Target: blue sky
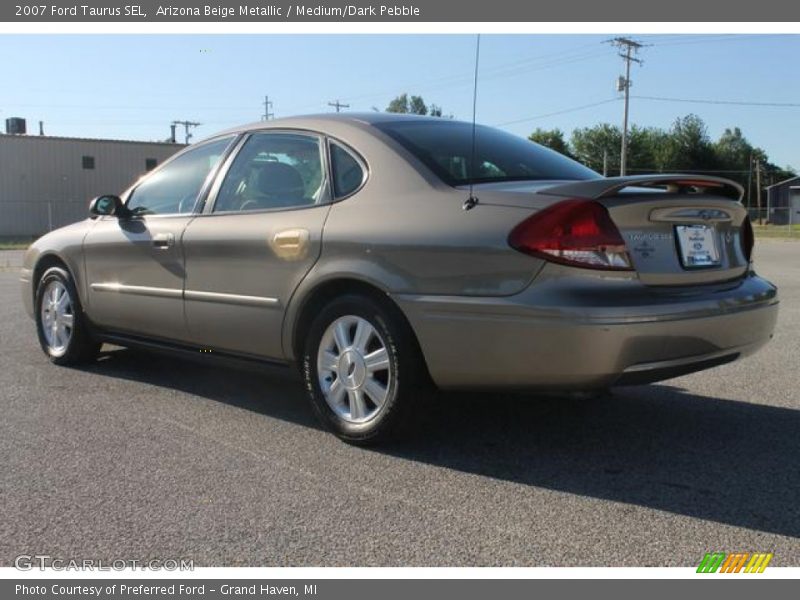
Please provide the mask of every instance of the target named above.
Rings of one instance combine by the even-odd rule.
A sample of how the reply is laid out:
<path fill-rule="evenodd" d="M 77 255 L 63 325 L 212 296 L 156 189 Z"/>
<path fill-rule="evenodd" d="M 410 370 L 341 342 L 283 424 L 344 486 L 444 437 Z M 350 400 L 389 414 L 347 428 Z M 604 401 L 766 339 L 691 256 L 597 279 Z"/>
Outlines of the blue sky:
<path fill-rule="evenodd" d="M 259 120 L 264 94 L 271 96 L 276 117 L 333 110 L 326 103 L 338 98 L 356 110 L 382 109 L 400 92 L 417 93 L 461 119 L 471 118 L 475 36 L 465 35 L 3 35 L 0 39 L 4 81 L 0 93 L 0 118 L 20 116 L 28 119 L 29 132 L 37 131 L 37 121 L 44 120 L 46 134 L 152 140 L 167 138 L 172 119 L 198 120 L 197 139 L 232 125 Z M 632 70 L 631 123 L 668 127 L 677 116 L 694 113 L 704 118 L 713 139 L 727 127 L 739 126 L 751 142 L 766 149 L 773 163 L 800 168 L 800 107 L 767 107 L 646 100 L 635 96 L 800 104 L 800 79 L 797 75 L 800 35 L 706 35 L 691 36 L 663 35 L 634 37 L 649 45 L 639 53 L 645 64 Z M 537 127 L 558 127 L 566 131 L 604 121 L 620 123 L 623 108 L 613 85 L 622 71 L 622 61 L 603 35 L 488 35 L 482 36 L 477 120 L 524 136 Z M 606 101 L 610 102 L 579 110 L 568 109 Z"/>

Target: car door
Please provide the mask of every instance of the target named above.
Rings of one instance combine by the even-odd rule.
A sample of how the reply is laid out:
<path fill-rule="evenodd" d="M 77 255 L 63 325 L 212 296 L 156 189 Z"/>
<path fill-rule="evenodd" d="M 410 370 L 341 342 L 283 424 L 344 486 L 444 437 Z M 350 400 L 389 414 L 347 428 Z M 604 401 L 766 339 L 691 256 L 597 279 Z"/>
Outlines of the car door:
<path fill-rule="evenodd" d="M 185 228 L 194 216 L 194 207 L 204 191 L 208 187 L 221 160 L 233 140 L 233 135 L 210 141 L 184 151 L 141 180 L 127 195 L 124 215 L 100 217 L 84 239 L 84 253 L 87 287 L 87 310 L 94 324 L 109 330 L 163 339 L 184 341 L 188 338 L 183 308 L 184 258 L 181 240 Z"/>
<path fill-rule="evenodd" d="M 323 226 L 330 207 L 324 141 L 319 135 L 293 131 L 254 132 L 241 142 L 235 156 L 230 157 L 211 193 L 205 211 L 189 224 L 183 238 L 186 274 L 185 311 L 191 340 L 213 351 L 224 351 L 275 359 L 282 359 L 281 334 L 284 312 L 292 293 L 319 257 Z"/>

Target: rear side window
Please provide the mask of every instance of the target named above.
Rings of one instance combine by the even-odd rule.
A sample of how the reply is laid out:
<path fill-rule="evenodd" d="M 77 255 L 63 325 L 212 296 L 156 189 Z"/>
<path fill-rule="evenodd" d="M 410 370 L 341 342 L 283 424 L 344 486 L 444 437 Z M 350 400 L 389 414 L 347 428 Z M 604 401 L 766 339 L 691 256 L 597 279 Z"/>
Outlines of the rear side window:
<path fill-rule="evenodd" d="M 365 173 L 360 163 L 352 154 L 336 143 L 331 143 L 331 156 L 332 176 L 335 198 L 341 198 L 349 195 L 356 191 L 361 185 L 364 179 Z"/>
<path fill-rule="evenodd" d="M 244 145 L 234 160 L 220 188 L 213 208 L 213 212 L 264 210 L 291 208 L 314 205 L 323 202 L 326 191 L 323 167 L 321 142 L 318 137 L 304 134 L 267 132 L 253 134 Z"/>
<path fill-rule="evenodd" d="M 430 119 L 414 120 L 400 120 L 375 123 L 375 127 L 391 137 L 423 163 L 447 184 L 454 186 L 476 183 L 535 180 L 584 180 L 598 178 L 598 173 L 558 153 L 516 135 L 486 126 L 476 126 L 474 161 L 472 155 L 472 123 Z"/>

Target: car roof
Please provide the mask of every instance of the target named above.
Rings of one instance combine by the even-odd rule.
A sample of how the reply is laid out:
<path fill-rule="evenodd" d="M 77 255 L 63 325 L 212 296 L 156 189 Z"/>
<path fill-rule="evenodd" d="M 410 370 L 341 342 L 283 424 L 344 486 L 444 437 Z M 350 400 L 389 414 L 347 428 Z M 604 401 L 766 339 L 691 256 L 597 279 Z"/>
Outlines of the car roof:
<path fill-rule="evenodd" d="M 327 124 L 348 124 L 361 127 L 368 126 L 378 123 L 405 121 L 443 121 L 453 123 L 459 122 L 449 118 L 406 114 L 379 112 L 349 112 L 347 113 L 324 113 L 303 115 L 258 121 L 228 129 L 217 133 L 210 137 L 234 134 L 269 128 L 298 128 L 316 130 Z"/>

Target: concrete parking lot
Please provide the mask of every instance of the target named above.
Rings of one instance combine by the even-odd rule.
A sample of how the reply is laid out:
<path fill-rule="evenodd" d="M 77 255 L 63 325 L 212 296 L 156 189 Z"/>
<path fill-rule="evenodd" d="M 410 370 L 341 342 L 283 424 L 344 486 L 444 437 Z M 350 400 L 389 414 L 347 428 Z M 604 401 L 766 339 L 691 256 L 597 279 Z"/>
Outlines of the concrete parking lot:
<path fill-rule="evenodd" d="M 18 554 L 46 554 L 63 558 L 133 559 L 187 557 L 198 566 L 528 565 L 695 566 L 707 551 L 773 551 L 775 567 L 800 564 L 800 242 L 760 242 L 757 247 L 757 270 L 779 285 L 783 302 L 775 340 L 759 354 L 734 364 L 654 385 L 621 389 L 600 400 L 484 395 L 440 395 L 430 402 L 429 411 L 414 438 L 378 450 L 349 447 L 318 428 L 299 385 L 289 377 L 116 349 L 88 368 L 70 369 L 50 366 L 38 348 L 33 327 L 20 304 L 15 257 L 0 252 L 0 565 L 9 566 Z"/>

